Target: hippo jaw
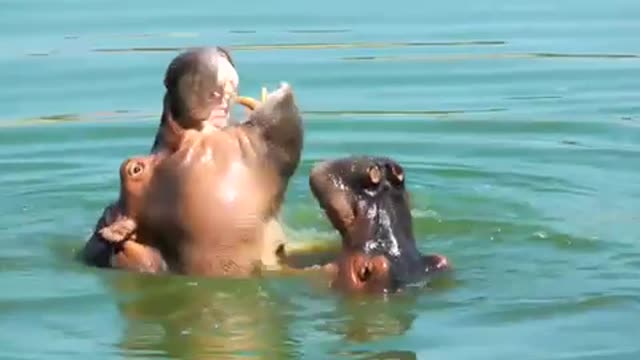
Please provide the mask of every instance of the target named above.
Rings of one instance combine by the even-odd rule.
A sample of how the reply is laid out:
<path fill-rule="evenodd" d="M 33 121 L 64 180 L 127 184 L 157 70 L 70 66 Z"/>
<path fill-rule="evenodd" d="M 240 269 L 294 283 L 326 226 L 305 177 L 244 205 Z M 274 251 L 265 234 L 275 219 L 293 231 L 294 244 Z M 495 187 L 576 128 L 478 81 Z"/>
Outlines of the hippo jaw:
<path fill-rule="evenodd" d="M 217 88 L 212 95 L 214 103 L 208 118 L 205 121 L 205 129 L 209 126 L 216 128 L 221 128 L 227 126 L 229 122 L 231 105 L 238 94 L 239 78 L 238 74 L 229 59 L 224 56 L 217 56 Z"/>

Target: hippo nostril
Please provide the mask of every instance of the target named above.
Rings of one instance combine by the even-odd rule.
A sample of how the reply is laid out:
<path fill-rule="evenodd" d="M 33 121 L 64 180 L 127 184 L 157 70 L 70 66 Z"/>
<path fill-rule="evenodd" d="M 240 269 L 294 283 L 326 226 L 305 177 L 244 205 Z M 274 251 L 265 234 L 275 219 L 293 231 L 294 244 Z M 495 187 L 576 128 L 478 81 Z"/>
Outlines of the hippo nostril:
<path fill-rule="evenodd" d="M 393 176 L 392 177 L 392 181 L 397 184 L 402 184 L 404 181 L 404 172 L 402 168 L 396 164 L 390 164 L 390 169 Z"/>
<path fill-rule="evenodd" d="M 404 180 L 404 175 L 403 170 L 393 166 L 392 171 L 395 176 L 397 181 L 399 182 L 403 182 Z"/>

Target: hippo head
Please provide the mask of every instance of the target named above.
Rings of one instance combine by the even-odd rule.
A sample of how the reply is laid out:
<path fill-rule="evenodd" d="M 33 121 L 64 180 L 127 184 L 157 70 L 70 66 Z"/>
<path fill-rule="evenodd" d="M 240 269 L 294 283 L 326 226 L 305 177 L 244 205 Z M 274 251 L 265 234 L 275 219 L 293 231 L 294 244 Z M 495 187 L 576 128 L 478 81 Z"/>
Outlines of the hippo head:
<path fill-rule="evenodd" d="M 199 130 L 208 125 L 216 127 L 226 127 L 229 118 L 230 102 L 236 97 L 239 83 L 239 77 L 229 53 L 220 47 L 211 48 L 210 47 L 190 49 L 180 54 L 172 60 L 167 69 L 165 75 L 164 83 L 166 90 L 164 105 L 164 113 L 170 113 L 182 128 Z"/>
<path fill-rule="evenodd" d="M 427 276 L 448 268 L 448 261 L 443 255 L 422 255 L 417 248 L 413 233 L 409 197 L 405 189 L 405 174 L 403 168 L 396 162 L 389 158 L 360 156 L 322 162 L 313 168 L 310 177 L 310 185 L 313 193 L 333 225 L 340 233 L 343 239 L 342 250 L 336 262 L 337 275 L 333 285 L 344 290 L 360 292 L 394 292 L 409 284 L 423 280 Z"/>
<path fill-rule="evenodd" d="M 151 155 L 146 156 L 134 157 L 125 160 L 120 167 L 120 200 L 121 206 L 127 216 L 136 217 L 142 204 L 143 199 L 152 177 L 157 160 L 157 156 Z"/>

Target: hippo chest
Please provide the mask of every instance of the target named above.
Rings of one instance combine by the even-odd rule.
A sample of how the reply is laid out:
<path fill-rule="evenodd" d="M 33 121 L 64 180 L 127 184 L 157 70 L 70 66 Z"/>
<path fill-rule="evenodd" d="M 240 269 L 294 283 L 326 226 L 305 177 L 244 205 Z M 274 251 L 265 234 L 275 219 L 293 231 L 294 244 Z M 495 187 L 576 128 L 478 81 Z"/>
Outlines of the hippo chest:
<path fill-rule="evenodd" d="M 202 151 L 179 152 L 164 160 L 157 168 L 146 194 L 139 222 L 147 240 L 161 251 L 169 263 L 174 263 L 185 272 L 207 273 L 228 272 L 232 269 L 246 269 L 261 256 L 262 244 L 266 223 L 266 214 L 276 190 L 269 175 L 233 152 L 217 155 L 206 149 Z"/>

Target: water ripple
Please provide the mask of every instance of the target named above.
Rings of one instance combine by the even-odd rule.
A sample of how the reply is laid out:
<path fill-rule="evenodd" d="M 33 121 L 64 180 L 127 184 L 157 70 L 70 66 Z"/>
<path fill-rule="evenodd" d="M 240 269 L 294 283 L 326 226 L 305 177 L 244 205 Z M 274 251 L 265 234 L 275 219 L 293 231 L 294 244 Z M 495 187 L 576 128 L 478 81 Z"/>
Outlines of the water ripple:
<path fill-rule="evenodd" d="M 284 0 L 276 4 L 151 2 L 9 0 L 3 4 L 0 105 L 0 238 L 3 250 L 0 259 L 0 320 L 0 358 L 84 359 L 89 358 L 421 358 L 487 359 L 634 358 L 640 351 L 636 341 L 638 298 L 640 191 L 637 174 L 640 166 L 639 3 L 627 0 L 593 1 L 451 1 L 426 4 L 413 0 L 392 3 L 296 2 Z M 446 254 L 454 267 L 452 274 L 397 296 L 355 299 L 332 292 L 321 275 L 230 281 L 177 276 L 156 277 L 86 268 L 73 260 L 105 205 L 118 196 L 118 167 L 125 158 L 148 152 L 161 112 L 162 76 L 170 59 L 183 48 L 219 44 L 230 47 L 242 78 L 241 93 L 255 97 L 286 79 L 294 86 L 305 123 L 305 145 L 301 163 L 290 182 L 283 215 L 294 246 L 326 248 L 340 244 L 338 236 L 308 189 L 309 168 L 319 160 L 364 153 L 393 157 L 405 167 L 413 214 L 413 229 L 420 251 Z"/>

